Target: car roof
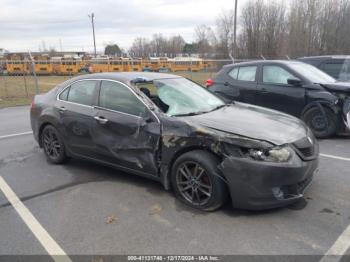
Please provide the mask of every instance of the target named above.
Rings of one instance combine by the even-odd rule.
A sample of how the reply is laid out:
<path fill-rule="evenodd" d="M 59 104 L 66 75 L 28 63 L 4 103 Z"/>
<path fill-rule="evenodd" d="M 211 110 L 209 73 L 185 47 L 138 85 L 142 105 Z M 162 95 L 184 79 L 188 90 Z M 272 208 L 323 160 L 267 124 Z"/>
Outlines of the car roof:
<path fill-rule="evenodd" d="M 317 60 L 334 59 L 349 59 L 350 56 L 348 55 L 325 55 L 323 56 L 309 56 L 297 58 L 297 59 L 302 61 L 303 60 Z"/>
<path fill-rule="evenodd" d="M 113 80 L 128 84 L 133 80 L 137 79 L 138 78 L 143 78 L 150 81 L 158 79 L 180 78 L 181 78 L 181 76 L 170 74 L 163 73 L 149 72 L 113 72 L 109 73 L 100 73 L 88 74 L 75 77 L 72 78 L 65 82 L 65 85 L 74 82 L 78 80 L 85 80 L 89 79 L 95 80 L 93 79 L 99 80 L 103 79 L 108 80 Z"/>
<path fill-rule="evenodd" d="M 225 65 L 224 68 L 226 67 L 241 66 L 250 66 L 262 64 L 269 64 L 273 63 L 278 64 L 284 64 L 297 63 L 301 63 L 300 61 L 292 60 L 254 60 L 256 61 L 242 62 L 231 64 Z"/>

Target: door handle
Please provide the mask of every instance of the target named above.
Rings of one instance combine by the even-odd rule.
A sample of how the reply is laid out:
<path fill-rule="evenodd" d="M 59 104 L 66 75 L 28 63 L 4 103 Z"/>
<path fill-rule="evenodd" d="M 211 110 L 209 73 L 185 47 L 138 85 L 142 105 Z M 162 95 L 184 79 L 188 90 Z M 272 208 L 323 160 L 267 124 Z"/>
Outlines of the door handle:
<path fill-rule="evenodd" d="M 62 105 L 59 109 L 60 114 L 61 113 L 64 113 L 66 110 L 67 109 L 63 106 Z"/>
<path fill-rule="evenodd" d="M 265 88 L 262 88 L 261 91 L 261 93 L 265 93 L 263 94 L 269 93 Z"/>
<path fill-rule="evenodd" d="M 96 116 L 93 118 L 101 124 L 106 124 L 108 121 L 109 120 L 105 118 L 100 116 Z"/>

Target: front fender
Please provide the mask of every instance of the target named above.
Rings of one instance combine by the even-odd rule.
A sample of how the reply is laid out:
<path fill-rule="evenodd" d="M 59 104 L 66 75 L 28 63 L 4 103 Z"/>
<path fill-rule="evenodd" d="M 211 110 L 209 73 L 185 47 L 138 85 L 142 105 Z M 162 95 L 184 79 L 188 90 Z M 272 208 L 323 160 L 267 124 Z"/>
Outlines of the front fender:
<path fill-rule="evenodd" d="M 160 179 L 165 189 L 170 189 L 170 173 L 173 164 L 180 155 L 193 150 L 202 150 L 207 151 L 215 155 L 220 159 L 228 155 L 240 155 L 240 148 L 267 148 L 273 145 L 264 141 L 252 139 L 238 135 L 231 134 L 208 128 L 190 122 L 183 119 L 169 119 L 163 119 L 161 139 L 161 160 L 159 165 L 160 171 Z"/>
<path fill-rule="evenodd" d="M 341 110 L 337 103 L 337 99 L 330 101 L 321 100 L 317 100 L 309 103 L 304 107 L 302 111 L 301 116 L 307 111 L 311 108 L 314 107 L 326 107 L 333 111 L 336 115 L 337 113 L 338 115 Z"/>

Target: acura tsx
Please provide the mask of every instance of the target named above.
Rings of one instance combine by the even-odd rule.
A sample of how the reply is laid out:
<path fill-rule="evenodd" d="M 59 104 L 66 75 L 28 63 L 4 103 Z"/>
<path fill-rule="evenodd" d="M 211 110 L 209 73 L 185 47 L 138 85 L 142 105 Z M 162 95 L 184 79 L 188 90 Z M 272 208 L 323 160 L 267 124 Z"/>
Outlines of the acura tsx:
<path fill-rule="evenodd" d="M 169 74 L 132 72 L 92 74 L 75 77 L 59 85 L 47 93 L 35 96 L 31 108 L 31 123 L 34 135 L 49 162 L 57 164 L 64 163 L 70 156 L 90 160 L 161 182 L 165 189 L 172 189 L 179 200 L 193 207 L 207 211 L 218 209 L 229 197 L 234 207 L 248 209 L 263 209 L 279 207 L 293 203 L 303 197 L 304 190 L 308 187 L 318 166 L 319 145 L 309 128 L 299 119 L 283 113 L 269 109 L 237 102 L 228 104 L 201 86 L 185 78 Z"/>

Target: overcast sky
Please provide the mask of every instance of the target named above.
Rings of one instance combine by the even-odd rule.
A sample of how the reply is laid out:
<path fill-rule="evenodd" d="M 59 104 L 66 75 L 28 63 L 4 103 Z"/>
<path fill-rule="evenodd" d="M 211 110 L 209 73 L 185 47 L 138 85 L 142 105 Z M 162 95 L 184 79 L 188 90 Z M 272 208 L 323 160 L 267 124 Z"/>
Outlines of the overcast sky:
<path fill-rule="evenodd" d="M 47 48 L 53 47 L 59 51 L 61 40 L 63 51 L 76 50 L 93 51 L 91 26 L 88 16 L 90 12 L 95 12 L 95 22 L 97 49 L 101 51 L 107 43 L 116 43 L 123 48 L 128 48 L 136 36 L 150 37 L 155 33 L 161 33 L 165 36 L 181 34 L 188 43 L 194 39 L 194 27 L 199 24 L 214 25 L 216 16 L 223 10 L 233 9 L 234 0 L 99 0 L 49 0 L 0 0 L 0 46 L 10 51 L 38 51 L 44 40 Z M 239 8 L 248 0 L 239 0 Z"/>

